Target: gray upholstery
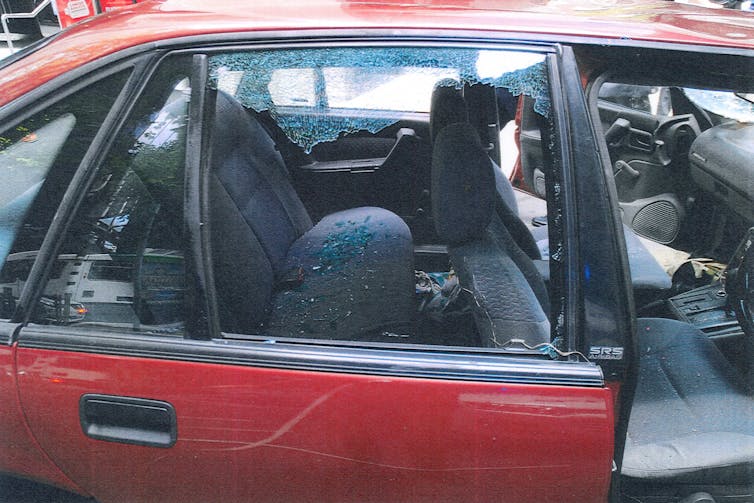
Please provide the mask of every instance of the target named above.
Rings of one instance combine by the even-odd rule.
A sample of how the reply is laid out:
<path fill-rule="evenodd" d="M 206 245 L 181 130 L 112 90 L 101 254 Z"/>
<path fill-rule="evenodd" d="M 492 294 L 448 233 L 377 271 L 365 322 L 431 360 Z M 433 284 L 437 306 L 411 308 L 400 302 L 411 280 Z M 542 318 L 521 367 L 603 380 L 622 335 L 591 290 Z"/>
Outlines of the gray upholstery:
<path fill-rule="evenodd" d="M 430 107 L 430 133 L 432 144 L 436 139 L 437 135 L 448 125 L 461 122 L 468 122 L 468 113 L 465 101 L 463 97 L 460 83 L 451 79 L 444 79 L 437 83 L 434 88 L 431 98 Z"/>
<path fill-rule="evenodd" d="M 494 169 L 495 179 L 495 183 L 497 191 L 502 200 L 505 202 L 508 209 L 512 214 L 518 217 L 519 213 L 518 204 L 513 187 L 509 179 L 505 177 L 501 168 L 491 159 L 490 160 Z"/>
<path fill-rule="evenodd" d="M 449 244 L 459 244 L 482 237 L 490 222 L 495 208 L 495 182 L 488 156 L 482 149 L 478 135 L 469 123 L 457 123 L 445 127 L 441 132 L 433 148 L 431 192 L 433 213 L 436 229 L 441 238 Z"/>
<path fill-rule="evenodd" d="M 349 339 L 369 338 L 374 330 L 404 330 L 412 321 L 414 284 L 412 239 L 409 230 L 399 217 L 381 208 L 358 208 L 327 216 L 314 227 L 303 205 L 290 182 L 284 163 L 271 138 L 255 118 L 236 99 L 218 91 L 211 149 L 210 194 L 210 222 L 214 270 L 224 330 L 251 333 L 265 330 L 279 336 Z"/>
<path fill-rule="evenodd" d="M 497 206 L 500 202 L 494 181 L 493 167 L 484 151 L 474 128 L 469 123 L 457 123 L 445 127 L 439 134 L 433 150 L 432 179 L 432 204 L 436 229 L 440 239 L 447 243 L 451 261 L 458 275 L 461 286 L 472 293 L 474 300 L 473 310 L 476 323 L 485 345 L 495 348 L 504 345 L 511 339 L 521 339 L 531 345 L 549 342 L 548 299 L 544 283 L 532 261 L 519 247 L 498 215 Z"/>
<path fill-rule="evenodd" d="M 666 272 L 657 260 L 642 242 L 636 234 L 629 226 L 624 224 L 624 232 L 633 287 L 635 291 L 642 292 L 653 292 L 670 289 L 672 284 L 670 275 Z"/>
<path fill-rule="evenodd" d="M 218 92 L 216 107 L 216 127 L 212 142 L 212 172 L 218 179 L 261 244 L 276 273 L 290 245 L 302 234 L 313 226 L 306 210 L 290 184 L 283 161 L 272 140 L 258 121 L 252 119 L 240 103 L 225 93 Z"/>
<path fill-rule="evenodd" d="M 531 259 L 536 260 L 541 258 L 539 248 L 528 229 L 518 216 L 518 205 L 513 187 L 500 168 L 486 153 L 482 151 L 493 168 L 494 184 L 497 194 L 495 206 L 501 219 L 519 246 Z M 468 123 L 469 119 L 466 102 L 463 97 L 460 85 L 455 81 L 449 79 L 439 82 L 433 91 L 431 103 L 430 126 L 431 135 L 434 142 L 442 129 L 454 123 Z"/>
<path fill-rule="evenodd" d="M 381 191 L 381 200 L 390 202 L 390 209 L 401 215 L 413 215 L 423 202 L 422 195 L 424 191 L 429 189 L 430 171 L 431 147 L 427 141 L 417 136 L 414 130 L 407 128 L 400 128 L 397 133 L 395 143 L 385 158 L 376 174 L 378 178 L 375 189 Z"/>
<path fill-rule="evenodd" d="M 218 292 L 222 329 L 229 332 L 253 332 L 267 319 L 269 312 L 269 303 L 275 283 L 275 275 L 270 261 L 250 226 L 224 186 L 213 171 L 210 177 L 209 193 L 211 198 L 210 229 L 212 248 L 213 270 Z"/>
<path fill-rule="evenodd" d="M 505 229 L 496 218 L 490 225 L 491 229 L 480 239 L 458 246 L 449 247 L 449 256 L 463 287 L 473 292 L 476 304 L 473 310 L 475 321 L 484 344 L 489 347 L 499 347 L 512 338 L 524 339 L 530 346 L 550 341 L 550 327 L 546 312 L 539 298 L 547 302 L 547 293 L 542 282 L 534 280 L 533 284 L 538 284 L 538 297 L 523 272 L 516 264 L 503 241 L 508 240 L 507 245 L 516 245 Z"/>
<path fill-rule="evenodd" d="M 496 184 L 497 190 L 497 198 L 495 207 L 497 215 L 508 230 L 518 246 L 531 260 L 538 260 L 542 259 L 541 251 L 538 243 L 534 238 L 533 234 L 519 216 L 517 212 L 517 206 L 511 206 L 503 195 L 507 193 L 506 191 L 501 192 L 500 183 Z M 515 201 L 516 196 L 509 181 L 503 177 L 502 173 L 498 167 L 493 164 L 493 170 L 496 174 L 500 173 L 498 178 L 502 178 L 510 189 L 510 196 Z"/>
<path fill-rule="evenodd" d="M 347 340 L 387 330 L 408 334 L 411 315 L 399 306 L 412 306 L 415 286 L 413 275 L 407 274 L 413 262 L 411 234 L 406 224 L 395 214 L 381 208 L 363 207 L 328 215 L 292 245 L 285 263 L 290 275 L 290 288 L 284 288 L 275 296 L 267 332 L 274 335 L 289 335 L 293 329 L 296 336 Z"/>
<path fill-rule="evenodd" d="M 671 288 L 672 284 L 670 276 L 642 241 L 628 225 L 623 226 L 632 284 L 635 295 L 639 298 L 645 294 L 649 294 L 651 299 L 656 298 L 657 293 Z M 549 258 L 549 251 L 548 226 L 546 225 L 531 229 L 531 234 L 536 240 L 535 244 L 544 259 Z M 549 273 L 544 275 L 549 276 Z"/>
<path fill-rule="evenodd" d="M 648 495 L 653 489 L 659 494 L 664 486 L 688 486 L 688 493 L 701 490 L 716 496 L 723 486 L 748 486 L 748 492 L 754 487 L 754 399 L 747 392 L 744 382 L 710 339 L 691 325 L 673 320 L 661 319 L 638 319 L 639 379 L 630 418 L 622 471 L 630 487 L 632 482 Z"/>

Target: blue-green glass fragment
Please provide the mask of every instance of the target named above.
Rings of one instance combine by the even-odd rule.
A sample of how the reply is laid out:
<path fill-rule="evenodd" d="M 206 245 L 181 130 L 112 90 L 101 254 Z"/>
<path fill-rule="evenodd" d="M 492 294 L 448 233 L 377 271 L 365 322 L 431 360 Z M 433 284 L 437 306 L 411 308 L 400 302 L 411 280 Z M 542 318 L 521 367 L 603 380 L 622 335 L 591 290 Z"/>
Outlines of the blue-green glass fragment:
<path fill-rule="evenodd" d="M 210 86 L 231 93 L 245 106 L 259 112 L 268 112 L 290 139 L 309 153 L 316 143 L 336 140 L 341 135 L 363 130 L 375 133 L 401 120 L 401 108 L 385 113 L 378 106 L 370 110 L 368 99 L 379 93 L 393 97 L 402 94 L 411 97 L 411 85 L 400 85 L 409 74 L 430 80 L 429 92 L 422 99 L 428 100 L 432 83 L 443 85 L 485 84 L 506 89 L 514 96 L 524 94 L 534 99 L 536 112 L 548 117 L 550 108 L 546 62 L 543 54 L 519 51 L 416 47 L 342 47 L 334 48 L 264 50 L 221 54 L 210 57 Z"/>

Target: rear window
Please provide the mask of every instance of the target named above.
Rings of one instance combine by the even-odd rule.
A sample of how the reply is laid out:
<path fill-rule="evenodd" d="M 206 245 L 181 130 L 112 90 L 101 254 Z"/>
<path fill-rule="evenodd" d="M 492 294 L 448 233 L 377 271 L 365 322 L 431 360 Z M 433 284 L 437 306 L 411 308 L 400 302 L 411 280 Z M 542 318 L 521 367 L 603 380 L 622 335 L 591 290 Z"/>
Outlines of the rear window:
<path fill-rule="evenodd" d="M 213 87 L 234 96 L 245 106 L 257 112 L 268 112 L 289 138 L 308 152 L 318 143 L 332 141 L 342 134 L 358 131 L 378 132 L 398 122 L 408 113 L 429 113 L 432 90 L 437 86 L 462 86 L 480 83 L 506 89 L 514 96 L 526 94 L 535 98 L 535 110 L 546 117 L 550 109 L 544 55 L 530 52 L 468 49 L 384 47 L 366 50 L 358 48 L 252 51 L 213 56 L 210 61 Z"/>

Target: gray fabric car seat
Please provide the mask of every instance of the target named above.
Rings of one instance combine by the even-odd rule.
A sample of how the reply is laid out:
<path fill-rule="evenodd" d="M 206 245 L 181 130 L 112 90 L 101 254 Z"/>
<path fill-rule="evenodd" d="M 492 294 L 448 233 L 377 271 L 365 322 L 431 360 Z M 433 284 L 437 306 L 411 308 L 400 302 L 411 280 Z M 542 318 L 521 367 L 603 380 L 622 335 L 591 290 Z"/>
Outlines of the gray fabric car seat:
<path fill-rule="evenodd" d="M 432 172 L 432 206 L 437 234 L 447 245 L 451 262 L 459 278 L 461 286 L 474 296 L 473 314 L 484 345 L 491 347 L 501 347 L 511 339 L 521 339 L 531 346 L 550 341 L 550 327 L 548 319 L 549 299 L 544 283 L 532 261 L 519 247 L 500 218 L 497 209 L 502 202 L 494 183 L 494 170 L 474 128 L 469 123 L 457 123 L 446 126 L 437 136 L 433 151 Z"/>
<path fill-rule="evenodd" d="M 461 84 L 457 81 L 453 79 L 443 79 L 436 83 L 431 96 L 430 107 L 430 136 L 433 144 L 442 129 L 451 124 L 458 123 L 465 123 L 469 122 L 469 118 L 466 103 L 463 97 Z"/>
<path fill-rule="evenodd" d="M 754 400 L 741 377 L 707 336 L 689 324 L 667 319 L 639 319 L 637 325 L 639 367 L 638 382 L 630 417 L 622 468 L 624 492 L 641 501 L 673 501 L 696 492 L 707 492 L 720 501 L 750 501 L 754 485 Z M 739 499 L 733 496 L 748 495 Z"/>
<path fill-rule="evenodd" d="M 380 208 L 358 208 L 329 215 L 314 225 L 290 182 L 287 171 L 272 139 L 255 117 L 236 100 L 223 92 L 218 92 L 211 146 L 211 161 L 209 185 L 213 264 L 224 330 L 279 336 L 334 339 L 365 340 L 382 331 L 405 332 L 411 324 L 414 308 L 413 245 L 409 229 L 397 215 Z"/>
<path fill-rule="evenodd" d="M 504 175 L 499 166 L 488 156 L 489 162 L 493 166 L 494 183 L 498 196 L 495 206 L 500 218 L 519 246 L 531 259 L 536 260 L 541 259 L 540 249 L 528 228 L 518 216 L 518 205 L 512 184 Z M 456 80 L 446 79 L 436 83 L 431 99 L 430 118 L 430 132 L 432 139 L 433 147 L 440 132 L 448 125 L 456 123 L 469 123 L 469 117 L 466 103 L 463 96 L 461 86 Z"/>

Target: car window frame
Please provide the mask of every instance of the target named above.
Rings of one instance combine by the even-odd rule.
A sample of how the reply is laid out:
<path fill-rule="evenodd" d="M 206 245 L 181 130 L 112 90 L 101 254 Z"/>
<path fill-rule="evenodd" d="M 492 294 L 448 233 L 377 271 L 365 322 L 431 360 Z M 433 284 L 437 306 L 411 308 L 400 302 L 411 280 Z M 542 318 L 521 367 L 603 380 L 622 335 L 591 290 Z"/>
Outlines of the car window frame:
<path fill-rule="evenodd" d="M 494 349 L 447 346 L 429 346 L 398 343 L 394 344 L 341 341 L 332 341 L 317 339 L 294 339 L 276 338 L 276 344 L 289 344 L 293 347 L 324 347 L 337 352 L 339 348 L 357 348 L 408 351 L 415 350 L 444 353 L 489 354 L 504 358 L 516 357 L 515 353 L 506 353 Z M 559 44 L 532 44 L 519 42 L 483 40 L 473 44 L 438 39 L 436 43 L 447 47 L 486 48 L 535 51 L 542 53 L 548 60 L 551 99 L 556 102 L 555 94 L 560 94 L 562 83 L 558 69 L 563 49 Z M 230 47 L 206 47 L 192 51 L 208 55 L 235 51 L 318 47 L 317 43 L 298 42 L 294 43 L 282 43 L 273 44 L 267 43 L 242 45 L 237 43 Z M 270 336 L 243 334 L 233 334 L 232 338 L 224 337 L 222 332 L 215 328 L 210 339 L 227 341 L 236 340 L 244 340 L 264 344 L 270 341 Z M 424 45 L 410 39 L 386 40 L 382 39 L 370 40 L 370 45 L 383 46 L 397 46 L 432 45 L 431 41 L 424 40 Z M 569 349 L 575 348 L 579 321 L 575 315 L 568 330 L 570 334 L 567 339 Z M 210 255 L 206 255 L 202 262 L 208 270 L 203 273 L 207 278 L 212 278 Z M 579 308 L 575 304 L 581 296 L 575 294 L 567 296 L 574 305 L 567 308 L 571 312 L 577 312 Z M 562 143 L 571 142 L 568 136 L 563 130 L 558 130 L 556 139 Z M 209 295 L 210 312 L 215 313 L 220 311 L 215 304 L 216 295 Z M 336 45 L 328 45 L 328 47 L 353 46 L 352 42 L 341 42 Z M 575 282 L 562 280 L 562 284 L 571 285 L 574 290 L 578 290 Z M 570 164 L 570 154 L 565 151 L 564 158 L 563 164 Z M 208 160 L 203 158 L 204 172 L 203 177 L 207 176 Z M 560 116 L 564 121 L 568 113 L 553 112 L 553 116 Z M 569 360 L 580 360 L 580 356 L 573 354 Z M 206 185 L 202 191 L 204 200 L 207 200 Z M 208 221 L 208 213 L 202 215 L 202 221 Z M 211 323 L 213 327 L 219 327 L 219 321 Z M 558 274 L 566 274 L 565 268 Z M 570 198 L 568 205 L 574 202 Z M 560 103 L 567 103 L 561 98 Z"/>
<path fill-rule="evenodd" d="M 640 46 L 639 51 L 628 47 L 614 48 L 604 67 L 594 68 L 587 83 L 585 93 L 594 130 L 597 136 L 597 147 L 605 168 L 607 189 L 613 202 L 615 218 L 618 226 L 622 225 L 618 205 L 618 195 L 612 172 L 612 164 L 607 143 L 604 138 L 605 130 L 599 116 L 599 89 L 603 83 L 608 82 L 638 85 L 683 87 L 695 84 L 700 87 L 711 86 L 721 89 L 749 89 L 754 91 L 754 82 L 751 71 L 735 73 L 732 69 L 748 68 L 752 65 L 742 65 L 742 61 L 751 62 L 754 57 L 751 50 L 677 44 L 662 44 L 655 47 Z M 629 295 L 627 307 L 631 317 L 631 331 L 625 345 L 624 365 L 608 365 L 606 371 L 607 379 L 619 381 L 620 386 L 620 398 L 616 406 L 614 474 L 620 474 L 627 435 L 629 418 L 638 381 L 640 357 L 635 328 L 637 316 L 633 301 L 633 295 Z M 680 59 L 689 69 L 682 78 L 674 69 Z M 620 476 L 613 477 L 613 493 L 620 494 Z M 704 72 L 693 72 L 693 68 L 703 66 L 704 62 L 708 64 Z M 611 102 L 612 106 L 636 110 Z M 626 247 L 624 241 L 622 255 L 626 256 Z M 650 113 L 638 111 L 651 117 L 657 117 Z M 623 241 L 623 232 L 617 235 Z M 630 281 L 625 286 L 629 289 Z"/>
<path fill-rule="evenodd" d="M 41 348 L 199 362 L 313 371 L 441 379 L 596 387 L 604 387 L 604 376 L 600 367 L 575 352 L 561 359 L 552 359 L 544 354 L 512 354 L 484 348 L 352 343 L 340 342 L 336 345 L 322 340 L 281 341 L 274 344 L 260 336 L 223 338 L 212 310 L 214 295 L 199 288 L 193 290 L 188 286 L 200 308 L 203 301 L 210 304 L 208 316 L 198 316 L 196 322 L 208 324 L 198 330 L 187 327 L 184 339 L 135 333 L 93 333 L 69 327 L 64 330 L 52 330 L 43 326 L 27 326 L 15 331 L 14 338 L 19 341 L 19 347 Z M 139 57 L 143 65 L 138 76 L 132 75 L 130 90 L 119 98 L 119 112 L 109 115 L 113 126 L 122 124 L 116 116 L 126 117 L 141 89 L 163 57 L 182 54 L 200 55 L 237 49 L 277 48 L 303 45 L 322 46 L 322 41 L 293 42 L 286 40 L 241 43 L 237 40 L 228 45 L 212 43 L 203 37 L 204 43 L 191 47 L 178 47 L 171 51 L 155 51 L 153 45 Z M 558 74 L 563 47 L 555 43 L 485 39 L 451 39 L 438 37 L 430 40 L 436 44 L 480 48 L 524 48 L 544 53 L 549 59 L 551 100 L 563 93 Z M 207 240 L 196 239 L 206 227 L 206 182 L 199 195 L 198 188 L 208 171 L 194 172 L 195 183 L 187 183 L 186 197 L 204 214 L 185 208 L 187 223 L 195 228 L 189 230 L 191 253 L 195 255 L 196 275 L 211 267 L 206 254 Z M 378 45 L 421 45 L 428 42 L 427 37 L 366 37 L 362 34 L 357 42 L 351 41 L 339 43 Z M 96 148 L 109 145 L 120 127 L 103 134 L 104 126 Z M 197 101 L 193 95 L 190 117 L 205 117 L 209 110 L 196 107 Z M 88 171 L 94 171 L 107 153 L 107 149 L 89 160 Z M 188 136 L 195 148 L 205 140 L 190 132 Z M 578 312 L 579 295 L 568 296 L 573 305 L 569 310 Z M 564 169 L 571 169 L 571 155 L 563 154 Z M 565 131 L 558 131 L 558 138 L 567 144 L 571 140 Z M 65 213 L 70 219 L 76 206 L 70 200 Z M 203 149 L 200 161 L 204 169 L 208 160 Z M 195 152 L 189 144 L 187 148 L 187 160 Z M 333 40 L 328 38 L 326 46 L 331 47 Z M 95 72 L 108 65 L 95 66 Z M 558 114 L 564 119 L 569 113 Z M 75 199 L 75 193 L 65 199 Z M 192 81 L 192 91 L 197 88 Z"/>
<path fill-rule="evenodd" d="M 114 63 L 102 65 L 80 77 L 67 76 L 56 89 L 50 90 L 42 100 L 35 100 L 35 96 L 26 96 L 23 101 L 32 103 L 19 117 L 19 121 L 82 89 L 95 82 L 126 69 L 131 69 L 129 75 L 78 166 L 51 223 L 17 304 L 17 309 L 9 322 L 19 324 L 28 325 L 51 272 L 64 236 L 101 164 L 109 154 L 114 140 L 119 133 L 142 92 L 164 56 L 166 51 L 150 51 L 145 53 L 124 58 Z M 187 337 L 194 327 L 187 323 L 186 330 Z M 7 112 L 7 116 L 14 116 L 15 106 Z M 0 120 L 6 117 L 6 113 L 0 113 Z"/>
<path fill-rule="evenodd" d="M 63 207 L 73 202 L 70 192 L 76 180 L 81 178 L 81 171 L 93 162 L 93 153 L 103 140 L 103 131 L 117 119 L 117 112 L 135 72 L 134 62 L 127 61 L 87 75 L 66 79 L 55 89 L 49 90 L 41 97 L 37 97 L 35 92 L 0 109 L 0 123 L 19 124 L 96 82 L 125 70 L 130 70 L 123 87 L 104 119 L 88 148 L 82 157 L 52 221 L 29 274 L 25 285 L 17 304 L 17 308 L 10 321 L 16 323 L 26 323 L 32 309 L 26 306 L 34 306 L 42 292 L 36 292 L 39 283 L 50 274 L 54 260 L 47 254 L 49 236 L 60 226 Z M 49 267 L 42 266 L 46 261 Z"/>

